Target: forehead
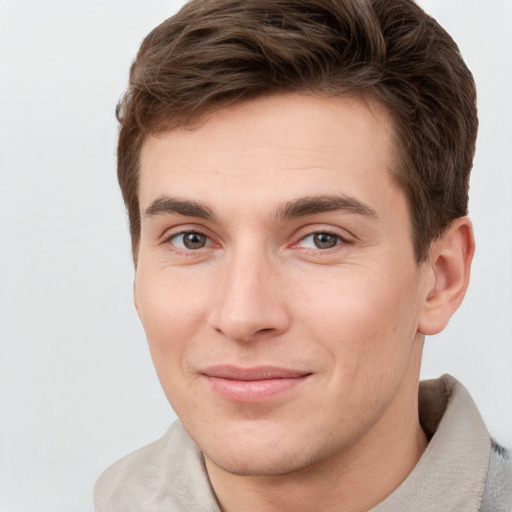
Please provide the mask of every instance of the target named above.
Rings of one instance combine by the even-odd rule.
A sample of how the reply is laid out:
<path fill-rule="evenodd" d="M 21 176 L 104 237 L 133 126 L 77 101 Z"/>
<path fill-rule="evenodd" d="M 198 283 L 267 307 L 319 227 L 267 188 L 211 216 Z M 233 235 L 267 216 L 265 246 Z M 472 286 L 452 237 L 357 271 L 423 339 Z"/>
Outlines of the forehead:
<path fill-rule="evenodd" d="M 159 195 L 167 195 L 200 198 L 205 202 L 225 205 L 234 202 L 293 200 L 297 196 L 338 193 L 367 196 L 378 196 L 383 187 L 389 189 L 394 185 L 389 169 L 392 165 L 392 127 L 386 112 L 379 105 L 360 98 L 324 98 L 294 94 L 284 94 L 265 97 L 233 105 L 203 118 L 192 127 L 175 129 L 161 134 L 148 136 L 142 147 L 139 186 L 140 207 L 143 211 Z M 393 193 L 401 193 L 395 188 Z"/>

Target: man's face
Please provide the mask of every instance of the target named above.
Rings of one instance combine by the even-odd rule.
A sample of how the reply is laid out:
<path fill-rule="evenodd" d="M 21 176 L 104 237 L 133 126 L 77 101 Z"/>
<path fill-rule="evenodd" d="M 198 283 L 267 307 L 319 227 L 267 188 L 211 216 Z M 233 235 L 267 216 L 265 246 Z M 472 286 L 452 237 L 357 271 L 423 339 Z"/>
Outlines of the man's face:
<path fill-rule="evenodd" d="M 422 339 L 417 329 L 429 281 L 425 264 L 419 267 L 415 260 L 406 197 L 391 177 L 392 154 L 391 127 L 383 110 L 355 98 L 324 99 L 289 94 L 258 99 L 221 110 L 192 128 L 149 137 L 142 148 L 140 176 L 141 234 L 134 297 L 163 389 L 188 432 L 205 454 L 207 463 L 239 474 L 282 474 L 341 455 L 372 437 L 383 436 L 402 422 L 416 398 Z"/>

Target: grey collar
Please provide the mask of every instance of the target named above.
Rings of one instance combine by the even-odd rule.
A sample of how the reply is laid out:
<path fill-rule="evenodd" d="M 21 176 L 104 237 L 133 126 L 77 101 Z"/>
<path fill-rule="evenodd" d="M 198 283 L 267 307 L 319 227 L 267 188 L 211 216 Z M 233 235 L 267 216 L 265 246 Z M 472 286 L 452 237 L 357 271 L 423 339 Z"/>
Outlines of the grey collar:
<path fill-rule="evenodd" d="M 483 421 L 471 397 L 465 388 L 451 376 L 446 375 L 437 380 L 424 381 L 420 385 L 419 405 L 420 409 L 420 418 L 424 430 L 432 436 L 430 443 L 417 465 L 402 484 L 385 500 L 373 508 L 371 512 L 427 512 L 452 511 L 479 512 L 484 492 L 491 448 L 491 439 Z"/>

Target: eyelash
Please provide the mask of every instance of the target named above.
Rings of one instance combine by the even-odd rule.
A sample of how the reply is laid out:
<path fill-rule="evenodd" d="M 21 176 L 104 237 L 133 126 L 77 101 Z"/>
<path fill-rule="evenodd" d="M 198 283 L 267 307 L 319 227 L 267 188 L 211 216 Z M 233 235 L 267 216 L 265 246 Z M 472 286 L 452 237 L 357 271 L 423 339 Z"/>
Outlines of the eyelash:
<path fill-rule="evenodd" d="M 203 250 L 215 245 L 210 236 L 200 231 L 201 230 L 187 229 L 167 236 L 163 241 L 164 244 L 169 244 L 173 246 L 173 250 L 180 255 L 191 256 L 196 255 Z M 306 239 L 320 235 L 327 235 L 336 239 L 336 243 L 331 247 L 322 248 L 320 247 L 303 247 L 301 248 L 308 252 L 314 252 L 318 254 L 328 254 L 339 249 L 343 245 L 350 244 L 352 240 L 332 230 L 324 230 L 320 229 L 316 231 L 311 231 L 304 235 L 296 242 L 291 245 L 292 248 L 300 249 L 300 246 Z M 173 240 L 184 235 L 198 235 L 206 238 L 206 243 L 203 247 L 199 247 L 195 249 L 191 248 L 185 248 L 179 247 L 173 243 Z"/>

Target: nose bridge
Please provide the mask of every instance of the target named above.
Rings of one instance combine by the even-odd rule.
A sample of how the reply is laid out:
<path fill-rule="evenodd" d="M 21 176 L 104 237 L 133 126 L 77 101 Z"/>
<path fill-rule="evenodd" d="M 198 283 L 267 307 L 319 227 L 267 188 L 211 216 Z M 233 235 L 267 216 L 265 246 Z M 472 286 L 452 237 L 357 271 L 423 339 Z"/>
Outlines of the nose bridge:
<path fill-rule="evenodd" d="M 288 321 L 286 306 L 277 286 L 279 269 L 277 264 L 269 255 L 262 245 L 255 247 L 254 243 L 247 242 L 236 245 L 225 259 L 222 278 L 219 282 L 219 295 L 213 316 L 214 328 L 229 338 L 238 341 L 247 341 L 253 339 L 258 333 L 267 332 L 280 332 L 286 328 Z"/>

